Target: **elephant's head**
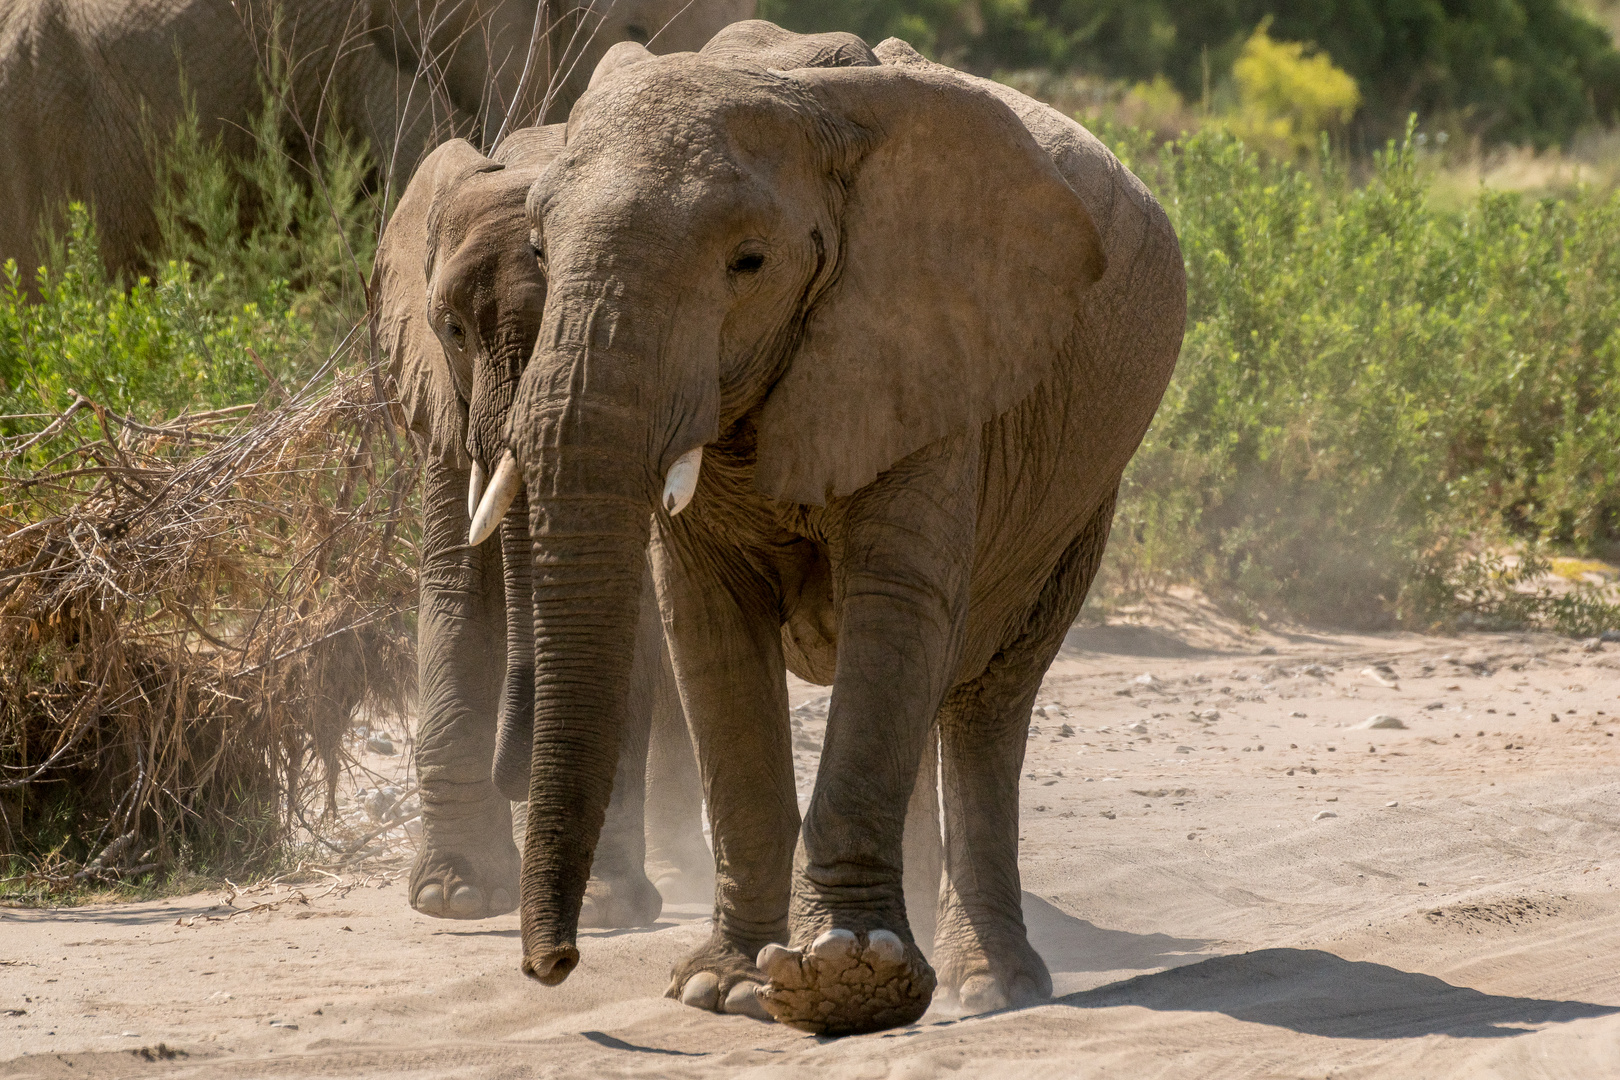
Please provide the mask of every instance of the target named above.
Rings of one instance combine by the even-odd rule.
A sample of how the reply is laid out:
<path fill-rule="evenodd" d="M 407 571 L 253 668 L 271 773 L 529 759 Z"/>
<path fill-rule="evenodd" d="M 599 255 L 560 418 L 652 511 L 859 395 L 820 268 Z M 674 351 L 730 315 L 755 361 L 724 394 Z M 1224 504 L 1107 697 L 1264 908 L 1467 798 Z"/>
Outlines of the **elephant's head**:
<path fill-rule="evenodd" d="M 642 560 L 654 514 L 665 531 L 695 527 L 724 534 L 726 511 L 745 499 L 820 505 L 859 489 L 901 458 L 947 435 L 974 430 L 1023 399 L 1049 374 L 1075 327 L 1082 294 L 1105 267 L 1098 232 L 1079 199 L 1007 105 L 941 68 L 887 63 L 848 34 L 800 38 L 756 22 L 725 31 L 699 54 L 654 58 L 613 71 L 575 105 L 565 148 L 529 193 L 530 224 L 542 241 L 549 290 L 537 344 L 514 401 L 508 439 L 526 486 L 535 553 L 534 641 L 538 672 L 521 911 L 525 972 L 554 985 L 577 965 L 576 922 L 612 780 L 633 644 Z M 705 446 L 715 471 L 695 467 Z M 897 42 L 887 56 L 916 55 Z"/>

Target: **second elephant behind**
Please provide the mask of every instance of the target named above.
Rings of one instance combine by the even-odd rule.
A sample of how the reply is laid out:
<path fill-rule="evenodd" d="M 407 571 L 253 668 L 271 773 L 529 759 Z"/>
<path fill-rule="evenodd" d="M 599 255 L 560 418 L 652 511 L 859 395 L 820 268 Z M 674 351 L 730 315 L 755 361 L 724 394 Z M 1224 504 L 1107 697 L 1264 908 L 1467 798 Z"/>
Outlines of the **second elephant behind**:
<path fill-rule="evenodd" d="M 424 515 L 418 631 L 421 689 L 417 763 L 423 803 L 423 837 L 408 889 L 411 904 L 426 915 L 478 919 L 511 910 L 517 899 L 518 861 L 510 802 L 526 800 L 526 762 L 513 773 L 520 786 L 504 793 L 492 777 L 500 712 L 516 703 L 525 708 L 534 683 L 526 613 L 509 619 L 507 597 L 527 595 L 526 523 L 516 523 L 501 543 L 465 544 L 474 483 L 466 417 L 478 358 L 519 365 L 533 346 L 534 327 L 519 316 L 525 305 L 493 305 L 454 330 L 430 319 L 430 295 L 543 299 L 544 287 L 528 245 L 523 200 L 529 185 L 560 146 L 560 129 L 518 131 L 491 160 L 460 139 L 436 149 L 412 178 L 381 240 L 373 281 L 379 333 L 423 467 Z M 713 862 L 701 833 L 701 793 L 685 723 L 672 683 L 655 607 L 647 607 L 647 652 L 639 658 L 616 795 L 580 918 L 587 927 L 645 926 L 657 918 L 663 898 L 685 901 L 707 897 Z M 650 751 L 653 764 L 645 809 L 642 777 Z"/>

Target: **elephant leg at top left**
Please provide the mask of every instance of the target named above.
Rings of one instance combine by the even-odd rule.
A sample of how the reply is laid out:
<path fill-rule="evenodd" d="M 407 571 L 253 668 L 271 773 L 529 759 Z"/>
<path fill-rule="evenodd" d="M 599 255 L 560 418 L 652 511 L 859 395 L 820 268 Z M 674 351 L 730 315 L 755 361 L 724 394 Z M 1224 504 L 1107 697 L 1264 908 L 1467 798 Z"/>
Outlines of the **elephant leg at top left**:
<path fill-rule="evenodd" d="M 491 779 L 501 686 L 505 667 L 504 587 L 499 545 L 492 541 L 475 548 L 466 546 L 468 472 L 430 461 L 425 469 L 424 530 L 418 621 L 419 709 L 416 760 L 423 812 L 421 845 L 411 872 L 409 892 L 411 907 L 431 917 L 466 919 L 485 918 L 515 910 L 518 898 L 519 853 L 513 842 L 510 806 Z"/>

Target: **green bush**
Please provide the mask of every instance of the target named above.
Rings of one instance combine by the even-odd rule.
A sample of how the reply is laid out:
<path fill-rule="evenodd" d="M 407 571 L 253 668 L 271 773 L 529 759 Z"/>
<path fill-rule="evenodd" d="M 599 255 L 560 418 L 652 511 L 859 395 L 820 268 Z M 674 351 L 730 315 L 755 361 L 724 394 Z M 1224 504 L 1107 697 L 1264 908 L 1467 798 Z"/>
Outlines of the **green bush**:
<path fill-rule="evenodd" d="M 1502 545 L 1556 543 L 1587 552 L 1612 544 L 1620 530 L 1620 248 L 1620 195 L 1579 190 L 1555 199 L 1481 190 L 1462 210 L 1437 209 L 1410 139 L 1379 154 L 1367 182 L 1353 186 L 1326 155 L 1315 170 L 1265 159 L 1228 134 L 1210 130 L 1152 152 L 1140 132 L 1104 132 L 1158 194 L 1176 224 L 1188 270 L 1189 312 L 1184 349 L 1165 401 L 1127 476 L 1113 546 L 1112 573 L 1130 583 L 1189 577 L 1244 603 L 1337 622 L 1424 626 L 1482 604 L 1477 563 Z"/>
<path fill-rule="evenodd" d="M 0 271 L 0 415 L 0 436 L 22 435 L 43 426 L 37 415 L 63 411 L 77 392 L 122 415 L 148 418 L 260 400 L 276 384 L 302 382 L 318 369 L 336 341 L 364 316 L 365 278 L 374 250 L 375 215 L 363 193 L 364 157 L 358 148 L 340 141 L 324 150 L 319 184 L 313 184 L 281 149 L 269 104 L 258 128 L 260 151 L 245 161 L 229 161 L 219 145 L 202 139 L 193 114 L 158 151 L 160 245 L 148 259 L 155 272 L 132 283 L 109 278 L 102 265 L 93 219 L 83 206 L 70 207 L 68 234 L 54 241 L 51 261 L 29 276 L 11 260 Z M 43 445 L 19 465 L 37 464 L 48 448 Z"/>
<path fill-rule="evenodd" d="M 801 31 L 850 30 L 873 42 L 894 34 L 941 60 L 982 73 L 1029 69 L 1080 72 L 1138 84 L 1165 75 L 1187 100 L 1200 101 L 1208 88 L 1218 92 L 1251 34 L 1268 18 L 1274 39 L 1313 44 L 1358 81 L 1364 101 L 1358 135 L 1370 149 L 1399 132 L 1409 111 L 1418 110 L 1427 125 L 1438 123 L 1480 135 L 1487 142 L 1566 144 L 1585 123 L 1613 121 L 1620 106 L 1620 58 L 1607 32 L 1567 0 L 1500 0 L 1487 4 L 1461 4 L 1435 0 L 760 0 L 761 16 Z"/>

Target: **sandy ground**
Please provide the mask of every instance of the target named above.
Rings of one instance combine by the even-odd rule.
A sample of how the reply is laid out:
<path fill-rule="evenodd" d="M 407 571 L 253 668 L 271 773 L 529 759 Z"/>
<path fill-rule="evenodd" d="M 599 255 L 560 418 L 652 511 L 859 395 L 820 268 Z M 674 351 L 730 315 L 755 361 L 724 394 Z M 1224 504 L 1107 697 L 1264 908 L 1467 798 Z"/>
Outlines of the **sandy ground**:
<path fill-rule="evenodd" d="M 402 879 L 353 873 L 298 886 L 139 904 L 50 910 L 0 909 L 0 1077 L 743 1077 L 757 1074 L 844 1077 L 1460 1077 L 1620 1077 L 1620 644 L 1589 652 L 1565 640 L 1530 635 L 1358 636 L 1242 632 L 1173 606 L 1147 623 L 1075 630 L 1045 685 L 1030 741 L 1023 792 L 1025 916 L 1060 995 L 1042 1007 L 967 1018 L 931 1013 L 910 1029 L 829 1041 L 747 1019 L 704 1015 L 661 997 L 671 962 L 707 933 L 704 907 L 673 907 L 651 931 L 582 934 L 583 967 L 561 988 L 546 990 L 519 975 L 516 916 L 469 924 L 428 920 L 407 909 Z M 824 690 L 795 685 L 801 764 L 813 765 Z M 1364 728 L 1371 716 L 1394 716 L 1405 728 Z"/>

